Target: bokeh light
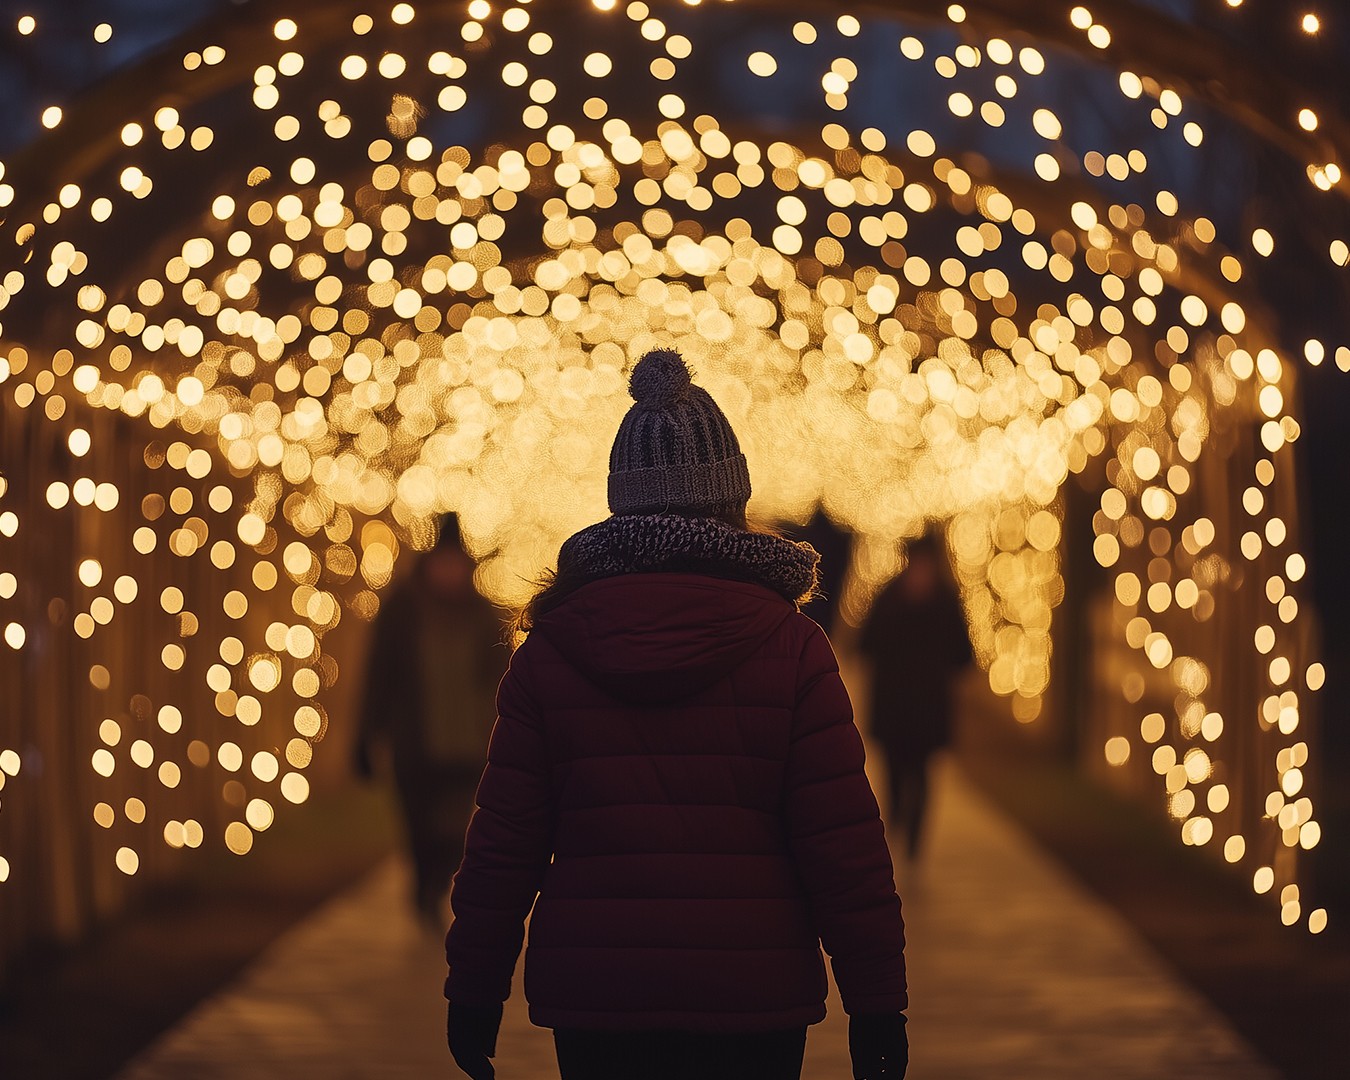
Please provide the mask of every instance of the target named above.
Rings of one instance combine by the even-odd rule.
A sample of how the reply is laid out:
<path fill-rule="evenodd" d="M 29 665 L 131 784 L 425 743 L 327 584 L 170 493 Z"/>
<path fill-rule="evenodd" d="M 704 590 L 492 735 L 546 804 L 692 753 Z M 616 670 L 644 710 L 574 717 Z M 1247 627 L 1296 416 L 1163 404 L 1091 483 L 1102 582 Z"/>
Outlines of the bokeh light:
<path fill-rule="evenodd" d="M 329 639 L 347 619 L 371 620 L 403 554 L 430 546 L 439 514 L 458 511 L 487 596 L 518 604 L 571 532 L 604 516 L 608 444 L 627 405 L 625 372 L 652 345 L 677 346 L 738 428 L 755 482 L 754 517 L 803 522 L 818 505 L 860 539 L 842 610 L 853 622 L 903 559 L 902 541 L 943 522 L 979 661 L 1020 722 L 1036 721 L 1051 685 L 1055 610 L 1065 594 L 1066 485 L 1095 486 L 1090 552 L 1112 583 L 1100 628 L 1116 652 L 1110 691 L 1128 718 L 1093 750 L 1108 768 L 1146 778 L 1176 820 L 1179 839 L 1251 865 L 1254 891 L 1281 896 L 1281 919 L 1300 921 L 1296 854 L 1319 843 L 1302 713 L 1325 674 L 1308 649 L 1289 446 L 1299 438 L 1297 365 L 1266 332 L 1243 278 L 1248 260 L 1276 250 L 1269 228 L 1222 239 L 1202 207 L 1182 207 L 1164 167 L 1130 144 L 1075 151 L 1071 118 L 1038 93 L 1060 56 L 979 33 L 958 5 L 947 10 L 963 37 L 928 27 L 891 40 L 887 60 L 929 88 L 951 117 L 887 128 L 861 104 L 870 72 L 856 41 L 894 28 L 859 17 L 780 19 L 782 49 L 746 49 L 735 68 L 769 94 L 808 91 L 828 121 L 774 134 L 746 126 L 733 101 L 712 108 L 698 82 L 699 12 L 666 23 L 643 3 L 596 0 L 585 48 L 530 6 L 472 2 L 459 17 L 405 3 L 346 21 L 343 33 L 281 17 L 239 57 L 208 41 L 183 56 L 181 78 L 234 81 L 208 108 L 188 95 L 121 117 L 111 131 L 118 148 L 98 175 L 47 176 L 42 190 L 3 189 L 12 212 L 0 253 L 4 409 L 47 423 L 75 463 L 32 493 L 0 490 L 0 621 L 10 651 L 46 620 L 23 585 L 42 523 L 62 514 L 88 521 L 101 546 L 75 552 L 68 622 L 102 705 L 81 722 L 93 772 L 109 785 L 144 772 L 137 808 L 101 794 L 94 811 L 123 874 L 137 874 L 149 837 L 175 852 L 212 839 L 246 855 L 284 803 L 302 803 L 340 669 Z M 1122 70 L 1119 107 L 1195 154 L 1207 132 L 1177 88 Z M 1261 683 L 1237 713 L 1215 686 L 1215 626 L 1237 620 Z M 1016 168 L 964 151 L 952 122 L 1018 136 Z M 116 238 L 168 200 L 192 209 L 128 257 Z M 1233 755 L 1264 754 L 1264 792 L 1234 800 Z M 1092 51 L 1112 43 L 1103 13 L 1075 6 L 1068 19 Z M 1149 199 L 1116 199 L 1086 179 L 1136 184 Z M 123 647 L 132 626 L 156 663 L 139 669 Z M 118 470 L 111 455 L 134 431 L 136 467 Z M 1309 161 L 1317 187 L 1340 183 L 1335 164 Z M 1263 608 L 1238 600 L 1241 582 L 1260 582 Z M 1340 348 L 1309 343 L 1302 360 L 1317 365 Z M 225 140 L 211 127 L 224 108 L 239 126 Z M 1312 133 L 1320 118 L 1305 107 L 1290 128 Z M 1322 250 L 1343 266 L 1346 244 L 1329 236 Z M 1245 453 L 1243 483 L 1227 482 Z"/>

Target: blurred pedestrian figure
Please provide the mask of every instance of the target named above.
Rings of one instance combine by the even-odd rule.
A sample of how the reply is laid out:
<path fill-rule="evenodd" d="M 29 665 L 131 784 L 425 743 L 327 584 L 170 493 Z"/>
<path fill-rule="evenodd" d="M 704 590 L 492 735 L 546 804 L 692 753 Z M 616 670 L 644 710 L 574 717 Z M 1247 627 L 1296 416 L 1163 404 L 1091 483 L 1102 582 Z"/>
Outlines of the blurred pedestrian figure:
<path fill-rule="evenodd" d="M 808 522 L 799 529 L 793 530 L 800 539 L 810 544 L 820 555 L 817 592 L 802 608 L 803 613 L 815 620 L 828 632 L 834 629 L 846 574 L 849 565 L 852 545 L 850 534 L 828 517 L 822 507 L 818 507 Z"/>
<path fill-rule="evenodd" d="M 859 647 L 871 666 L 871 731 L 885 751 L 889 772 L 889 820 L 902 830 L 909 858 L 919 854 L 928 799 L 928 764 L 934 752 L 950 744 L 953 682 L 973 658 L 968 630 L 956 589 L 950 579 L 943 545 L 937 536 L 929 532 L 908 545 L 906 568 L 879 592 L 864 623 Z"/>
<path fill-rule="evenodd" d="M 387 747 L 404 819 L 414 875 L 414 902 L 418 912 L 430 922 L 444 925 L 443 907 L 452 875 L 462 856 L 464 834 L 473 805 L 473 792 L 485 761 L 487 744 L 495 711 L 493 697 L 508 660 L 499 611 L 473 587 L 474 561 L 462 548 L 457 518 L 451 514 L 442 520 L 436 546 L 418 558 L 411 573 L 386 596 L 373 629 L 364 700 L 354 755 L 355 770 L 368 779 L 374 772 L 373 751 L 379 743 Z"/>
<path fill-rule="evenodd" d="M 902 919 L 880 813 L 864 772 L 863 746 L 829 640 L 797 607 L 814 591 L 817 554 L 808 546 L 746 529 L 745 507 L 751 491 L 746 462 L 727 419 L 674 351 L 656 350 L 639 359 L 629 382 L 634 399 L 610 451 L 609 517 L 563 543 L 556 573 L 521 616 L 529 635 L 515 653 L 498 695 L 498 718 L 451 903 L 455 915 L 447 939 L 448 1041 L 456 1062 L 474 1080 L 492 1078 L 497 1029 L 531 908 L 524 980 L 532 1023 L 553 1029 L 562 1080 L 798 1080 L 808 1027 L 824 1018 L 827 986 L 820 947 L 829 953 L 851 1030 L 852 1077 L 903 1077 L 907 1059 Z"/>

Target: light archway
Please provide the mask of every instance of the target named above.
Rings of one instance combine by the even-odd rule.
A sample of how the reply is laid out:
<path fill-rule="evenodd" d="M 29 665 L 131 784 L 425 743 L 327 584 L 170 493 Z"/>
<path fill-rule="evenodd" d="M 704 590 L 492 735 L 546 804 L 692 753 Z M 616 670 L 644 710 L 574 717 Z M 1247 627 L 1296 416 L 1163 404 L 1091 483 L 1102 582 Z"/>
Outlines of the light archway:
<path fill-rule="evenodd" d="M 173 61 L 181 70 L 134 108 L 91 107 L 64 137 L 88 133 L 87 156 L 60 142 L 39 148 L 11 189 L 3 283 L 5 478 L 0 484 L 4 664 L 67 702 L 79 766 L 71 788 L 101 829 L 94 854 L 128 874 L 217 835 L 242 855 L 285 803 L 303 801 L 338 667 L 328 643 L 346 617 L 371 618 L 401 550 L 428 545 L 437 514 L 459 511 L 489 595 L 517 601 L 568 533 L 604 515 L 605 450 L 626 405 L 624 370 L 652 344 L 679 346 L 742 434 L 762 517 L 802 520 L 817 503 L 862 538 L 849 607 L 897 568 L 897 542 L 944 521 L 981 661 L 1020 721 L 1035 721 L 1051 679 L 1053 613 L 1064 593 L 1065 484 L 1092 490 L 1093 555 L 1113 585 L 1093 619 L 1113 708 L 1093 731 L 1108 763 L 1165 794 L 1184 843 L 1215 846 L 1280 898 L 1282 919 L 1320 931 L 1327 913 L 1300 897 L 1297 856 L 1320 836 L 1303 777 L 1314 748 L 1302 716 L 1323 677 L 1306 632 L 1291 445 L 1299 436 L 1296 377 L 1238 256 L 1201 207 L 1182 207 L 1168 169 L 1211 135 L 1175 89 L 1136 72 L 1109 73 L 1120 114 L 1100 132 L 1159 132 L 1161 165 L 1127 140 L 1082 152 L 1065 135 L 1066 88 L 1092 68 L 1013 29 L 981 30 L 956 6 L 941 25 L 884 13 L 803 17 L 774 7 L 500 4 L 476 0 L 462 10 L 327 3 L 273 23 L 243 14 Z M 75 580 L 53 600 L 43 576 L 54 561 Z M 1100 47 L 1103 27 L 1075 16 L 1087 50 Z M 14 776 L 20 758 L 0 740 L 0 768 Z"/>

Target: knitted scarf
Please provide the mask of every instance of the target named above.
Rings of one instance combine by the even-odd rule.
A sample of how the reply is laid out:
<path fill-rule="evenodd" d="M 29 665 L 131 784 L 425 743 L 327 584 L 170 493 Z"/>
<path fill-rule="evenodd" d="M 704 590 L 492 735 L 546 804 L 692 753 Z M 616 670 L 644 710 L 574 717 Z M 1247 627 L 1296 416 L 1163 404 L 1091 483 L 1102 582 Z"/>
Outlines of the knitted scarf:
<path fill-rule="evenodd" d="M 616 515 L 578 532 L 563 543 L 559 555 L 559 578 L 580 583 L 631 573 L 668 572 L 691 572 L 763 585 L 798 606 L 810 599 L 816 588 L 819 556 L 809 544 L 762 533 L 747 532 L 712 518 L 693 518 L 676 515 Z"/>

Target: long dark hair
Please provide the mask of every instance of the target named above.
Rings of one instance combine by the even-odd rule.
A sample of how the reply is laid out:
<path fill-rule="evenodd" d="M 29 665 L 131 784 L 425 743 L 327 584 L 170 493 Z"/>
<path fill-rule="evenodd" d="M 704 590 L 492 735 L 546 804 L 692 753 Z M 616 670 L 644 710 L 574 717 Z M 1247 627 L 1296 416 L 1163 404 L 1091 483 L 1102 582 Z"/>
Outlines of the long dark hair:
<path fill-rule="evenodd" d="M 590 580 L 583 570 L 573 565 L 547 571 L 535 581 L 536 591 L 523 607 L 518 610 L 508 624 L 509 641 L 517 643 L 532 629 L 539 616 L 557 606 L 565 597 Z M 741 530 L 776 535 L 773 529 L 748 523 L 744 504 L 702 512 L 686 509 L 669 509 L 664 513 L 689 518 L 708 518 Z"/>

